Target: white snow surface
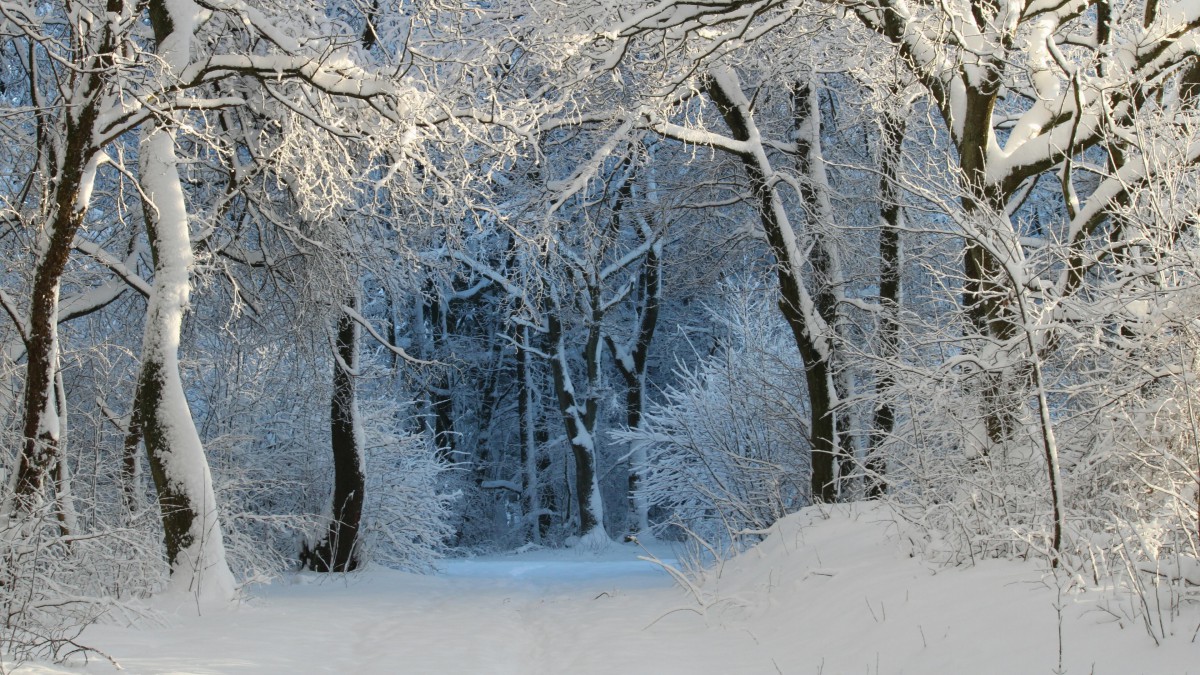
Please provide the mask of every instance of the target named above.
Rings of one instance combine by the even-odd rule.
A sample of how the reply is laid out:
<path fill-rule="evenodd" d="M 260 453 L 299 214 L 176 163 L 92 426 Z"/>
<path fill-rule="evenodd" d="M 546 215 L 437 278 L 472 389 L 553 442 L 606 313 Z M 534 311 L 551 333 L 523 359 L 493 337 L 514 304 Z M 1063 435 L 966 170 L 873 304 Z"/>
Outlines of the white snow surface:
<path fill-rule="evenodd" d="M 970 567 L 941 567 L 908 555 L 903 531 L 890 512 L 871 505 L 807 510 L 785 519 L 759 547 L 712 570 L 696 589 L 704 605 L 655 565 L 637 559 L 645 552 L 629 543 L 598 551 L 538 549 L 517 554 L 445 561 L 439 574 L 424 577 L 379 568 L 346 576 L 297 575 L 257 591 L 241 607 L 198 615 L 176 615 L 166 627 L 97 626 L 87 630 L 79 641 L 106 651 L 132 673 L 494 673 L 549 674 L 695 673 L 784 674 L 993 673 L 1200 674 L 1200 644 L 1192 641 L 1200 619 L 1200 608 L 1188 606 L 1166 624 L 1168 635 L 1157 648 L 1139 623 L 1123 620 L 1122 600 L 1098 590 L 1059 594 L 1053 577 L 1035 563 L 989 560 Z M 19 673 L 111 672 L 113 666 L 96 659 L 89 666 L 26 665 Z M 664 561 L 674 554 L 663 545 L 650 546 Z M 1062 670 L 1059 666 L 1059 619 L 1061 606 Z"/>

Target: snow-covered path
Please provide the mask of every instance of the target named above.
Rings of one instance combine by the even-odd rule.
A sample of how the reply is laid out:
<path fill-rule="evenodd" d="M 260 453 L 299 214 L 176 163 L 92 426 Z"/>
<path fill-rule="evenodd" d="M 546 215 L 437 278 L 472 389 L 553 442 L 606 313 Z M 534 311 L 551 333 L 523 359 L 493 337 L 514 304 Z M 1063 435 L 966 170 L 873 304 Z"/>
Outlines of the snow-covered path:
<path fill-rule="evenodd" d="M 659 566 L 636 559 L 642 551 L 627 544 L 599 554 L 573 551 L 537 551 L 523 555 L 445 561 L 441 575 L 420 576 L 379 569 L 345 577 L 304 576 L 258 591 L 250 602 L 235 610 L 208 616 L 182 615 L 167 627 L 132 629 L 104 625 L 88 630 L 83 641 L 108 651 L 128 672 L 193 674 L 282 673 L 473 673 L 516 674 L 694 672 L 697 657 L 725 672 L 740 672 L 751 637 L 736 633 L 720 638 L 695 632 L 688 621 L 672 629 L 670 617 L 655 623 L 674 608 L 695 617 L 688 597 Z M 70 672 L 75 669 L 41 666 L 33 672 Z M 89 671 L 108 672 L 108 665 L 95 661 Z"/>
<path fill-rule="evenodd" d="M 984 559 L 972 566 L 942 567 L 908 555 L 894 517 L 872 505 L 834 510 L 807 510 L 783 520 L 760 546 L 710 572 L 699 591 L 704 607 L 657 566 L 637 559 L 639 548 L 621 544 L 599 554 L 568 549 L 444 562 L 441 574 L 423 576 L 378 569 L 346 576 L 295 575 L 255 592 L 248 604 L 200 616 L 183 611 L 163 627 L 94 626 L 80 640 L 110 654 L 132 674 L 423 674 L 620 675 L 634 674 L 937 675 L 1016 675 L 1059 672 L 1083 675 L 1200 675 L 1200 594 L 1189 590 L 1174 611 L 1164 603 L 1147 624 L 1140 618 L 1136 598 L 1073 582 L 1060 593 L 1058 580 L 1036 564 Z M 109 664 L 95 660 L 90 667 L 40 665 L 19 670 L 32 673 L 113 672 Z M 1148 637 L 1148 624 L 1162 645 Z"/>

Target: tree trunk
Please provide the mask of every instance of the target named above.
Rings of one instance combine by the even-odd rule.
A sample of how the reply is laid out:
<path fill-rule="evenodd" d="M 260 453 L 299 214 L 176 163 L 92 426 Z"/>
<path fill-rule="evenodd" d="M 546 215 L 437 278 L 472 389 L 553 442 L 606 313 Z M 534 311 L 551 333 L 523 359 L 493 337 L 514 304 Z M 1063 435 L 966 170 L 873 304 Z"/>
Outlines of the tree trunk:
<path fill-rule="evenodd" d="M 432 432 L 435 446 L 441 460 L 448 463 L 458 462 L 453 417 L 453 399 L 450 389 L 450 376 L 446 367 L 440 367 L 437 376 L 427 389 L 428 404 L 432 417 Z M 429 316 L 430 336 L 430 351 L 434 354 L 440 354 L 443 348 L 448 330 L 449 308 L 445 305 L 437 286 L 433 285 L 432 291 L 434 294 L 428 302 L 425 312 Z"/>
<path fill-rule="evenodd" d="M 888 395 L 894 384 L 892 369 L 899 350 L 899 313 L 901 293 L 902 252 L 901 243 L 902 213 L 898 180 L 906 122 L 904 118 L 896 114 L 884 113 L 882 121 L 881 134 L 880 221 L 879 244 L 880 273 L 879 289 L 882 311 L 879 327 L 880 354 L 883 362 L 876 375 L 875 391 L 876 405 L 866 464 L 867 481 L 865 493 L 868 499 L 883 497 L 887 490 L 886 459 L 882 451 L 883 445 L 894 431 L 895 417 Z"/>
<path fill-rule="evenodd" d="M 829 201 L 828 186 L 821 145 L 821 116 L 817 89 L 812 82 L 797 82 L 793 89 L 793 122 L 796 141 L 796 167 L 801 176 L 800 191 L 805 207 L 809 236 L 812 242 L 808 260 L 812 270 L 812 282 L 815 287 L 815 311 L 825 325 L 835 332 L 838 328 L 839 316 L 838 297 L 842 280 L 841 267 L 837 252 L 823 228 L 832 226 L 834 215 Z M 831 417 L 833 457 L 829 461 L 836 464 L 838 476 L 834 478 L 830 467 L 830 480 L 837 480 L 836 491 L 825 490 L 821 500 L 830 501 L 841 496 L 853 468 L 852 433 L 848 411 L 836 409 L 837 402 L 845 398 L 848 387 L 837 372 L 836 343 L 826 339 L 823 353 L 809 346 L 801 348 L 807 364 L 821 364 L 816 368 L 809 367 L 815 376 L 809 378 L 810 396 L 814 388 L 825 409 L 822 415 Z"/>
<path fill-rule="evenodd" d="M 575 463 L 575 494 L 579 515 L 579 535 L 588 544 L 598 544 L 609 540 L 603 524 L 604 511 L 596 470 L 595 456 L 596 450 L 594 433 L 597 414 L 597 401 L 589 396 L 581 402 L 572 382 L 561 323 L 557 315 L 552 313 L 548 319 L 549 326 L 548 340 L 554 351 L 551 357 L 553 379 L 560 410 Z M 592 357 L 598 348 L 589 337 L 588 357 Z"/>
<path fill-rule="evenodd" d="M 69 464 L 60 444 L 60 455 L 55 465 L 55 495 L 58 506 L 57 515 L 61 534 L 65 537 L 78 532 L 78 521 L 71 474 Z M 68 432 L 67 401 L 65 388 L 61 371 L 57 371 L 55 378 L 55 389 L 60 428 L 60 441 L 65 443 Z"/>
<path fill-rule="evenodd" d="M 333 456 L 334 480 L 330 522 L 324 538 L 312 548 L 301 552 L 302 561 L 308 569 L 318 572 L 347 572 L 355 570 L 360 564 L 359 537 L 365 494 L 365 473 L 362 438 L 359 423 L 354 380 L 358 353 L 358 324 L 345 312 L 338 318 L 333 375 L 333 391 L 331 399 L 331 447 Z M 347 304 L 353 308 L 357 305 L 352 297 Z"/>
<path fill-rule="evenodd" d="M 626 424 L 629 429 L 641 428 L 645 395 L 645 383 L 649 352 L 657 325 L 661 296 L 661 269 L 662 244 L 661 239 L 650 248 L 640 271 L 638 284 L 639 304 L 637 333 L 631 346 L 621 347 L 610 337 L 608 343 L 614 362 L 625 383 L 626 408 Z M 649 533 L 649 503 L 636 492 L 641 478 L 639 468 L 647 462 L 646 450 L 640 446 L 631 450 L 630 461 L 632 467 L 629 473 L 627 487 L 630 501 L 636 520 L 636 533 Z"/>
<path fill-rule="evenodd" d="M 125 431 L 122 456 L 121 477 L 122 498 L 127 514 L 132 515 L 137 513 L 142 507 L 141 467 L 139 459 L 139 447 L 142 443 L 142 426 L 139 413 L 141 405 L 141 387 L 135 387 L 129 422 Z"/>
<path fill-rule="evenodd" d="M 534 396 L 535 390 L 529 352 L 525 348 L 529 346 L 530 329 L 523 325 L 520 329 L 520 345 L 516 352 L 517 367 L 518 403 L 522 474 L 522 498 L 530 542 L 540 543 L 542 532 L 539 526 L 541 503 L 539 469 L 539 458 L 535 419 L 536 402 Z"/>
<path fill-rule="evenodd" d="M 141 370 L 138 382 L 138 418 L 161 510 L 173 589 L 210 595 L 232 596 L 234 580 L 227 566 L 210 471 L 185 397 L 178 366 L 178 353 L 183 314 L 188 301 L 191 254 L 183 195 L 176 168 L 173 140 L 169 131 L 154 126 L 143 140 L 141 148 L 143 187 L 147 201 L 145 217 L 155 268 L 154 286 L 147 310 Z"/>
<path fill-rule="evenodd" d="M 235 591 L 234 580 L 227 564 L 211 475 L 200 439 L 192 418 L 179 372 L 178 354 L 183 317 L 190 295 L 189 269 L 192 263 L 187 211 L 179 175 L 172 132 L 152 121 L 147 125 L 140 147 L 142 189 L 145 196 L 144 218 L 155 269 L 153 290 L 148 302 L 135 416 L 139 421 L 161 510 L 167 556 L 171 572 L 171 589 L 215 600 L 228 600 Z M 190 60 L 189 44 L 200 10 L 193 3 L 153 0 L 149 7 L 159 55 L 171 72 L 179 72 Z"/>
<path fill-rule="evenodd" d="M 38 253 L 29 308 L 26 348 L 27 360 L 23 404 L 23 439 L 17 469 L 13 475 L 14 508 L 20 511 L 31 509 L 42 499 L 45 481 L 57 460 L 60 434 L 54 391 L 59 346 L 57 326 L 60 285 L 74 238 L 86 216 L 101 152 L 94 139 L 94 128 L 101 110 L 101 95 L 105 85 L 103 65 L 115 50 L 116 37 L 106 27 L 99 51 L 76 100 L 80 103 L 78 109 L 64 114 L 65 128 L 61 156 L 55 154 L 53 144 L 48 152 L 55 174 L 52 179 L 50 208 L 43 231 L 39 234 Z M 109 10 L 120 13 L 120 3 L 113 1 Z"/>
<path fill-rule="evenodd" d="M 739 82 L 732 71 L 724 71 L 718 76 L 707 77 L 707 92 L 716 104 L 735 140 L 750 143 L 752 149 L 740 155 L 749 179 L 751 192 L 759 198 L 758 210 L 767 241 L 777 262 L 776 268 L 781 292 L 780 308 L 790 328 L 804 363 L 810 403 L 811 497 L 814 501 L 832 502 L 837 500 L 835 458 L 839 451 L 834 412 L 837 396 L 834 385 L 832 364 L 833 348 L 828 336 L 823 334 L 831 326 L 822 316 L 836 311 L 836 305 L 826 296 L 822 301 L 824 309 L 819 309 L 817 301 L 808 293 L 802 273 L 805 263 L 793 229 L 772 181 L 766 180 L 773 174 Z"/>

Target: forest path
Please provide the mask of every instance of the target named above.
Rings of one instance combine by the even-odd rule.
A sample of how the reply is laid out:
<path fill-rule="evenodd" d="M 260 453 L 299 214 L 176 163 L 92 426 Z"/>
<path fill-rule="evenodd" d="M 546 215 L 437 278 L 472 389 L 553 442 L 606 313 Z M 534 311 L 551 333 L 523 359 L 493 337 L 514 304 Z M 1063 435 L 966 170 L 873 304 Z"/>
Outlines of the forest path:
<path fill-rule="evenodd" d="M 380 569 L 344 576 L 296 575 L 259 590 L 241 607 L 202 616 L 184 610 L 165 627 L 137 628 L 94 626 L 80 641 L 103 648 L 130 673 L 210 674 L 403 673 L 472 673 L 532 675 L 695 672 L 696 662 L 717 666 L 712 672 L 734 672 L 752 637 L 739 633 L 706 634 L 695 629 L 703 620 L 691 611 L 674 611 L 697 606 L 660 566 L 636 558 L 646 552 L 633 545 L 617 545 L 600 552 L 565 549 L 442 561 L 438 575 L 415 575 Z M 72 669 L 40 666 L 31 673 L 76 672 Z M 109 665 L 94 661 L 86 672 L 109 672 Z M 658 548 L 655 553 L 674 564 L 670 549 Z"/>
<path fill-rule="evenodd" d="M 443 561 L 441 574 L 426 580 L 424 592 L 397 593 L 398 609 L 376 619 L 361 620 L 362 629 L 354 652 L 359 655 L 358 672 L 546 674 L 577 672 L 598 661 L 610 662 L 606 653 L 630 638 L 631 609 L 646 605 L 647 596 L 678 596 L 670 577 L 659 566 L 634 558 L 630 547 L 616 547 L 606 552 L 550 551 Z"/>

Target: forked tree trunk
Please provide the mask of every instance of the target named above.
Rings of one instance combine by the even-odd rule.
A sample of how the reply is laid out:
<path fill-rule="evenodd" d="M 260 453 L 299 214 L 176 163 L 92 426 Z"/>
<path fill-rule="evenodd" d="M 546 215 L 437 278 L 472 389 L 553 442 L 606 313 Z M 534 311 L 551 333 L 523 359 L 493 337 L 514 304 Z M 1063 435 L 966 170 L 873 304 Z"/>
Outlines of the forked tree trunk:
<path fill-rule="evenodd" d="M 556 394 L 575 465 L 575 494 L 579 517 L 579 536 L 591 545 L 609 540 L 603 524 L 604 512 L 596 468 L 595 426 L 598 409 L 597 401 L 591 395 L 581 399 L 572 382 L 561 323 L 556 314 L 551 313 L 548 319 L 548 341 L 553 351 L 550 360 Z M 590 333 L 585 350 L 589 363 L 589 376 L 599 349 L 599 336 Z M 594 326 L 592 332 L 598 331 L 600 327 Z M 589 378 L 589 385 L 595 383 Z"/>
<path fill-rule="evenodd" d="M 640 272 L 638 286 L 639 304 L 637 333 L 631 346 L 622 348 L 610 338 L 608 342 L 615 364 L 625 383 L 626 406 L 626 424 L 629 429 L 637 429 L 641 427 L 643 416 L 649 350 L 656 330 L 661 298 L 661 269 L 662 244 L 660 240 L 654 244 L 648 252 Z M 630 462 L 633 466 L 628 476 L 628 494 L 636 519 L 636 532 L 649 533 L 649 503 L 638 492 L 641 477 L 640 468 L 647 461 L 646 450 L 642 445 L 631 450 Z"/>
<path fill-rule="evenodd" d="M 639 271 L 636 295 L 636 312 L 637 325 L 632 341 L 620 346 L 610 335 L 607 340 L 614 363 L 625 383 L 625 396 L 626 426 L 630 429 L 637 429 L 641 427 L 645 402 L 646 376 L 650 349 L 658 323 L 662 289 L 661 261 L 663 252 L 663 241 L 645 220 L 639 220 L 643 241 L 651 242 Z M 649 534 L 649 502 L 638 492 L 642 469 L 648 459 L 644 445 L 638 444 L 630 450 L 629 460 L 631 467 L 628 475 L 627 492 L 630 506 L 636 520 L 634 524 L 637 533 Z M 631 171 L 619 190 L 618 199 L 613 210 L 613 230 L 619 230 L 626 216 L 624 207 L 632 200 L 634 172 Z"/>
<path fill-rule="evenodd" d="M 27 358 L 23 405 L 23 439 L 16 471 L 12 473 L 14 504 L 3 506 L 4 513 L 32 509 L 43 498 L 46 479 L 58 459 L 60 434 L 54 391 L 59 346 L 57 325 L 61 281 L 75 236 L 82 224 L 89 204 L 101 151 L 94 141 L 96 123 L 101 111 L 105 85 L 105 66 L 115 50 L 116 40 L 110 27 L 106 27 L 96 57 L 75 93 L 79 108 L 63 114 L 66 127 L 62 147 L 51 144 L 47 152 L 54 171 L 49 215 L 39 238 L 29 311 L 26 350 Z M 112 0 L 110 10 L 119 14 L 123 9 L 121 3 Z"/>
<path fill-rule="evenodd" d="M 781 292 L 780 309 L 791 330 L 804 363 L 810 403 L 811 494 L 813 501 L 832 502 L 837 500 L 835 458 L 839 452 L 834 408 L 837 398 L 833 377 L 833 346 L 825 331 L 831 330 L 831 325 L 823 315 L 836 313 L 836 304 L 827 297 L 819 302 L 807 290 L 802 271 L 806 263 L 821 266 L 824 246 L 814 247 L 814 260 L 805 260 L 781 198 L 775 190 L 774 175 L 746 99 L 735 74 L 731 70 L 707 77 L 707 92 L 715 103 L 734 139 L 748 146 L 749 150 L 737 153 L 748 175 L 751 193 L 759 199 L 758 212 L 769 246 L 777 262 L 776 267 Z M 797 116 L 811 114 L 797 109 Z M 806 123 L 817 123 L 806 117 Z"/>
<path fill-rule="evenodd" d="M 814 288 L 815 312 L 828 330 L 837 332 L 839 321 L 839 298 L 842 276 L 838 253 L 824 229 L 832 226 L 834 220 L 821 142 L 821 117 L 818 91 L 814 81 L 800 81 L 793 85 L 793 121 L 796 146 L 796 167 L 801 177 L 800 187 L 811 243 L 808 259 Z M 810 394 L 815 388 L 824 408 L 823 415 L 832 418 L 834 456 L 828 461 L 836 465 L 837 476 L 830 479 L 837 482 L 832 495 L 827 487 L 821 501 L 837 500 L 848 489 L 854 461 L 850 412 L 836 407 L 838 402 L 845 399 L 849 386 L 844 380 L 846 374 L 836 372 L 839 365 L 836 340 L 823 339 L 824 349 L 819 349 L 812 339 L 800 347 L 805 359 Z"/>

